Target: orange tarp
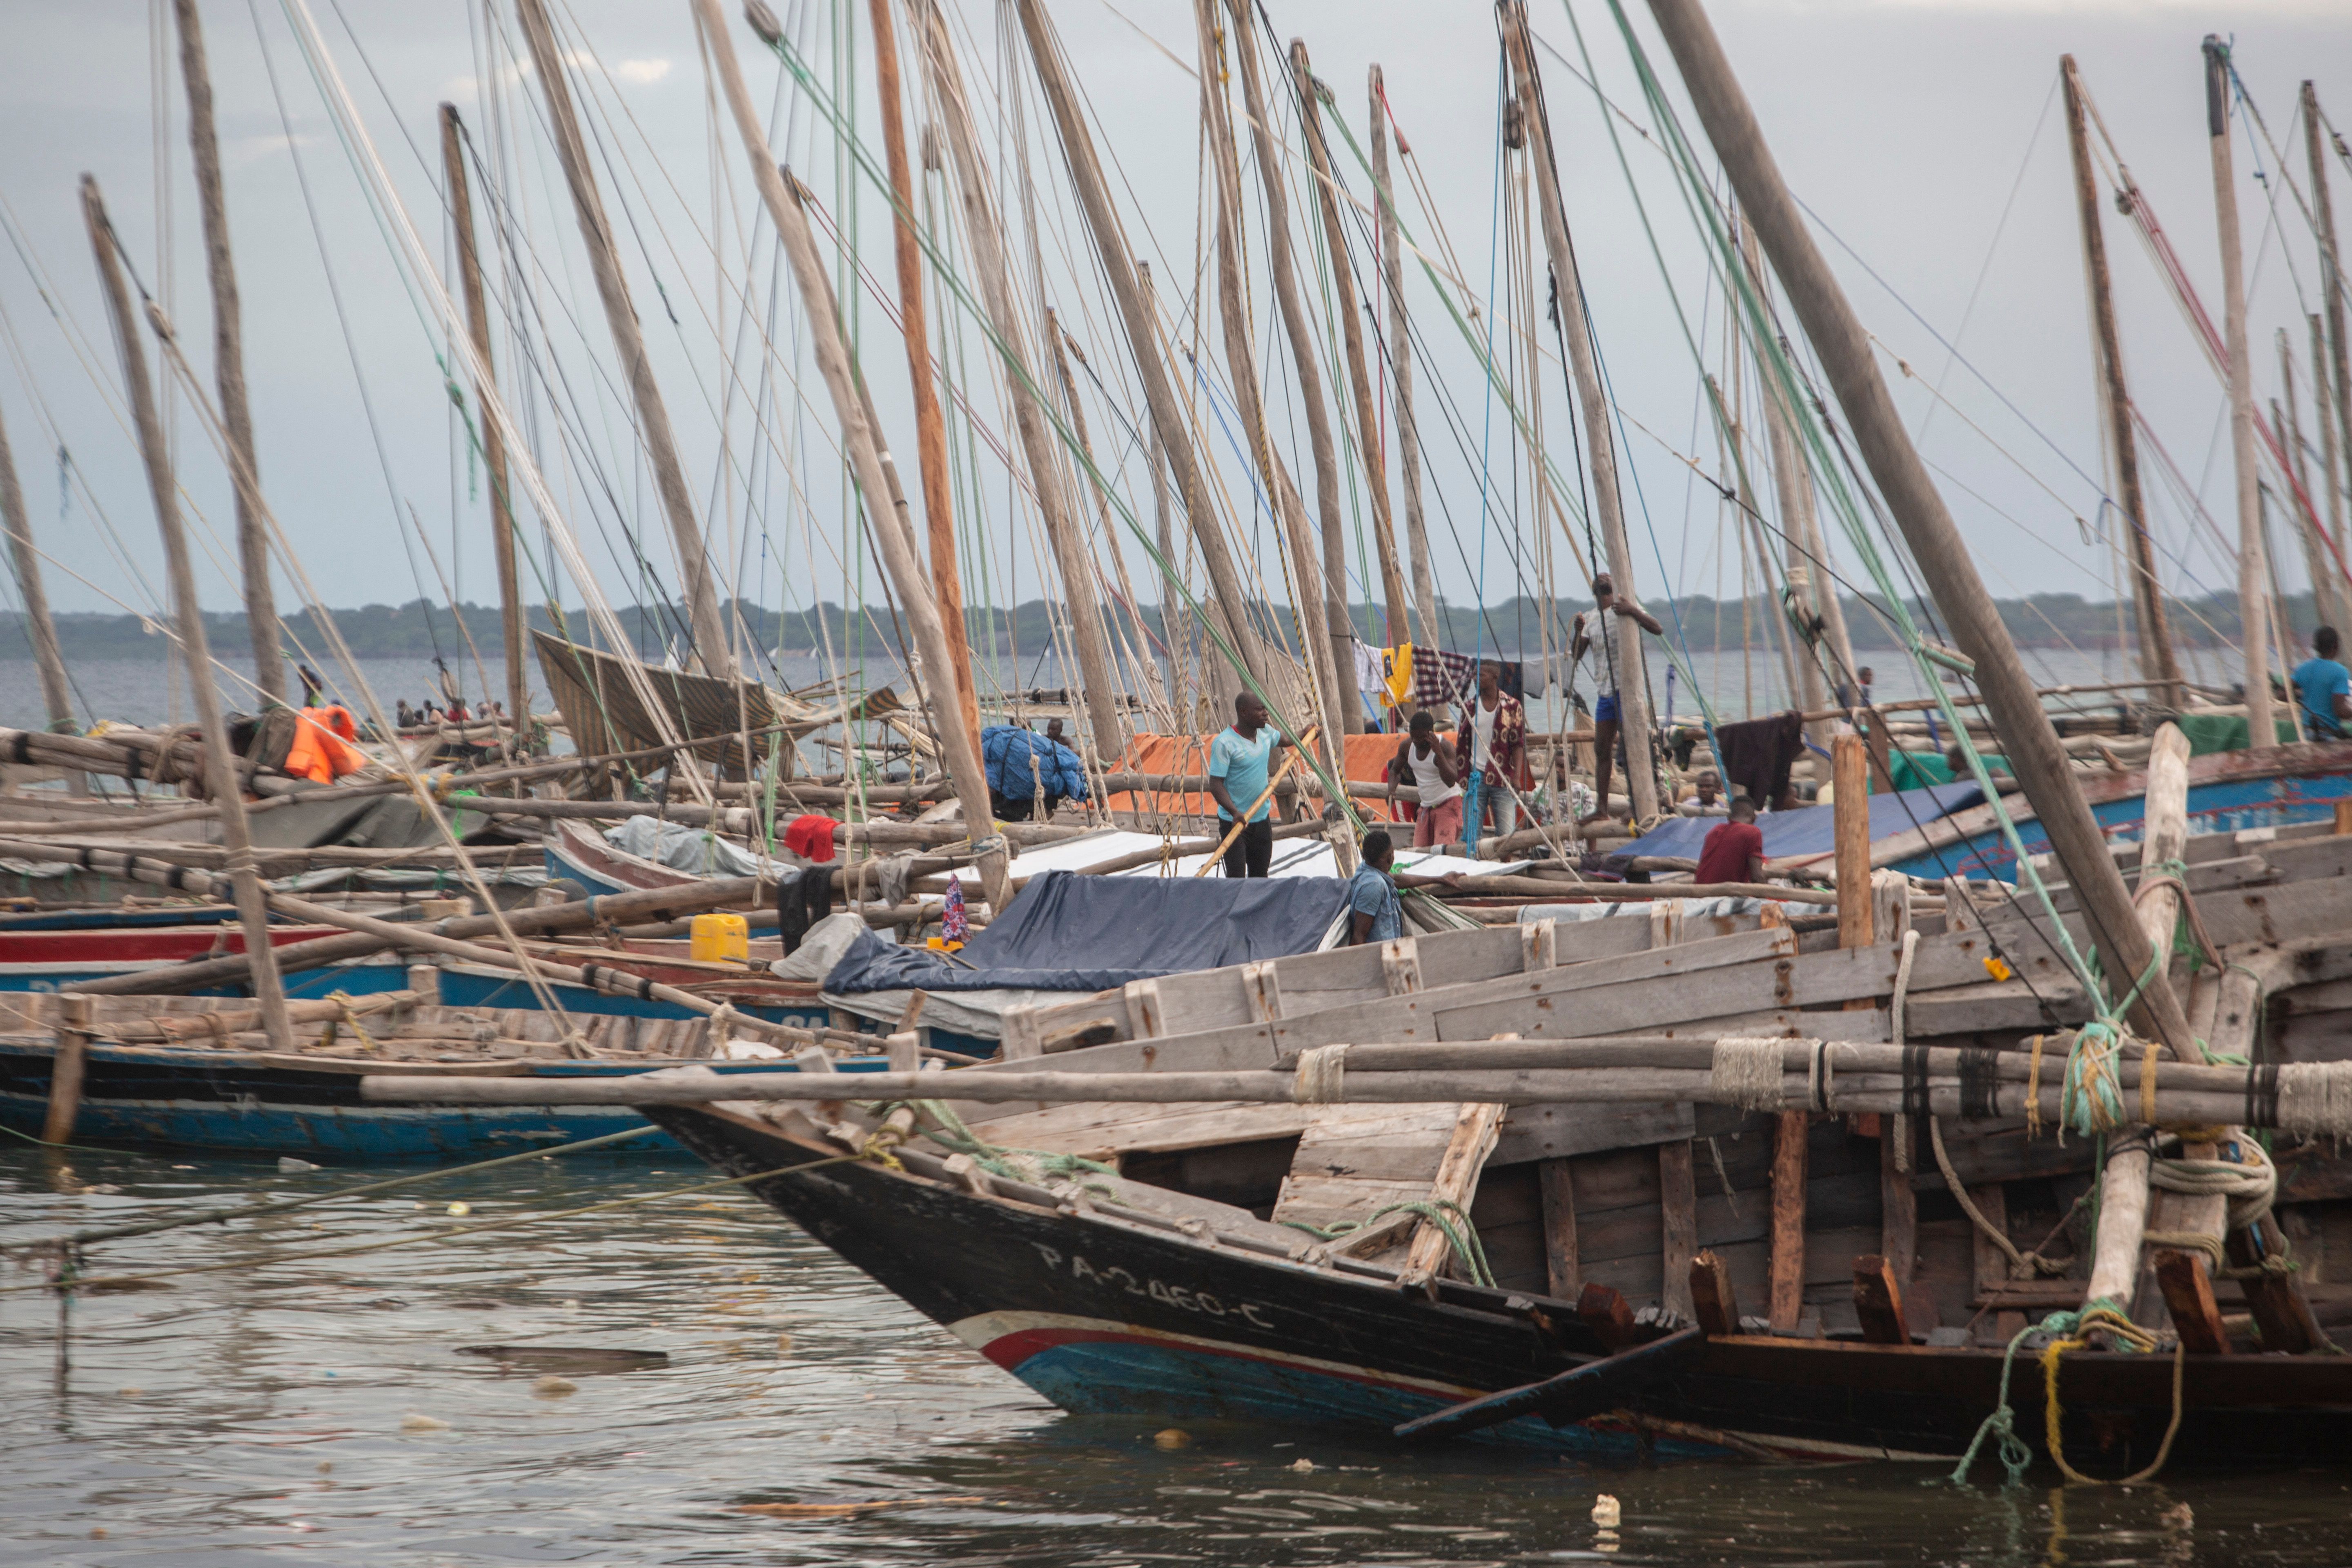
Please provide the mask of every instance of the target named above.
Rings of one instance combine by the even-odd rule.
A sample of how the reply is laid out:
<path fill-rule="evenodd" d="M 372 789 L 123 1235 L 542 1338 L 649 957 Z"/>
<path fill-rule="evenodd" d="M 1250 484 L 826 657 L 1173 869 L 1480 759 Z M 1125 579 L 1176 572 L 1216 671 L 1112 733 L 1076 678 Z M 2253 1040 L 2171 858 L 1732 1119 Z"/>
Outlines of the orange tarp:
<path fill-rule="evenodd" d="M 1119 771 L 1158 775 L 1205 775 L 1213 736 L 1177 736 L 1141 734 L 1135 736 Z M 1384 782 L 1386 768 L 1402 739 L 1399 735 L 1370 733 L 1345 736 L 1344 775 L 1349 781 L 1377 785 Z M 1110 810 L 1190 816 L 1213 816 L 1217 808 L 1208 794 L 1133 790 L 1108 795 Z M 1359 799 L 1357 808 L 1369 820 L 1395 820 L 1393 809 L 1385 801 Z"/>

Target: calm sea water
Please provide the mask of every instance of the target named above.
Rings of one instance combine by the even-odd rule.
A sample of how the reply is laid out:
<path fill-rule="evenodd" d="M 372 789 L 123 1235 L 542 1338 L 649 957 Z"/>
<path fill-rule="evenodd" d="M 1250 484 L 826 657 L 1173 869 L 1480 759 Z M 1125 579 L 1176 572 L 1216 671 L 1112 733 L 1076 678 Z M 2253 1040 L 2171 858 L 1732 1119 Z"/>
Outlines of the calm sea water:
<path fill-rule="evenodd" d="M 546 1162 L 315 1208 L 273 1222 L 168 1233 L 94 1248 L 93 1267 L 131 1272 L 228 1263 L 160 1291 L 82 1298 L 70 1310 L 70 1366 L 59 1369 L 57 1302 L 38 1290 L 0 1294 L 0 1421 L 10 1465 L 0 1564 L 508 1567 L 516 1564 L 999 1564 L 1068 1568 L 1155 1564 L 1643 1564 L 2336 1565 L 2352 1560 L 2352 1477 L 2339 1454 L 2308 1473 L 2110 1489 L 1954 1488 L 1911 1467 L 1591 1468 L 1464 1447 L 1421 1451 L 1264 1427 L 1189 1425 L 1191 1447 L 1155 1447 L 1156 1421 L 1064 1416 L 748 1198 L 711 1194 L 554 1221 L 503 1236 L 306 1262 L 304 1249 L 403 1237 L 449 1223 L 447 1202 L 468 1201 L 476 1220 L 548 1211 L 709 1179 L 683 1154 Z M 184 1205 L 316 1191 L 396 1173 L 377 1169 L 283 1176 L 268 1162 L 154 1154 L 74 1152 L 76 1176 L 119 1192 L 59 1196 L 42 1154 L 0 1150 L 0 1241 L 14 1244 Z M 546 1373 L 462 1353 L 483 1344 L 661 1351 L 667 1363 L 627 1373 Z M 904 1506 L 856 1514 L 781 1519 L 740 1511 L 745 1504 L 878 1502 Z M 1604 1535 L 1590 1518 L 1598 1492 L 1622 1500 L 1622 1527 Z M 0 1287 L 39 1279 L 11 1264 Z"/>

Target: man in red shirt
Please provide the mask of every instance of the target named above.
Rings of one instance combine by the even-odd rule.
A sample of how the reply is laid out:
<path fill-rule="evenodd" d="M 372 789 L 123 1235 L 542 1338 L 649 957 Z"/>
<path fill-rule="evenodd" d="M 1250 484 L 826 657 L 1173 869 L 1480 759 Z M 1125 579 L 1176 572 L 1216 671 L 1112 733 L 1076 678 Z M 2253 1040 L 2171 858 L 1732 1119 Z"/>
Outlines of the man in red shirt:
<path fill-rule="evenodd" d="M 1761 883 L 1765 879 L 1764 837 L 1755 820 L 1757 812 L 1754 801 L 1743 794 L 1730 802 L 1728 820 L 1712 829 L 1706 837 L 1695 876 L 1700 885 L 1732 883 Z"/>

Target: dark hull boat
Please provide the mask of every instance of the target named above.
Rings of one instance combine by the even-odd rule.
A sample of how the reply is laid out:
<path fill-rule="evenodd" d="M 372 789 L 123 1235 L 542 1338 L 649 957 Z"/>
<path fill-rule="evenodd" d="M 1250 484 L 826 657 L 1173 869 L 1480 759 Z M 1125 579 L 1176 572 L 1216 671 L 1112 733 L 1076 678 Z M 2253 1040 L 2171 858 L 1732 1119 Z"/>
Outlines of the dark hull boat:
<path fill-rule="evenodd" d="M 1117 1184 L 1137 1205 L 958 1173 L 934 1157 L 906 1150 L 901 1173 L 863 1160 L 751 1184 L 751 1191 L 1044 1397 L 1069 1411 L 1175 1420 L 1224 1417 L 1382 1432 L 1477 1397 L 1549 1379 L 1611 1353 L 1575 1303 L 1440 1280 L 1403 1286 L 1395 1271 L 1367 1265 L 1317 1266 L 1240 1210 L 1213 1219 Z M 1741 1334 L 1700 1339 L 1647 1377 L 1607 1388 L 1602 1407 L 1559 1422 L 1530 1415 L 1484 1429 L 1482 1438 L 1612 1460 L 1642 1457 L 1955 1463 L 2000 1397 L 2001 1351 Z M 2169 1451 L 2173 1466 L 2299 1466 L 2338 1454 L 2352 1411 L 2352 1359 L 2193 1354 L 2182 1362 L 2183 1415 Z M 2135 1471 L 2156 1456 L 2175 1414 L 2172 1356 L 2074 1352 L 2063 1359 L 2064 1447 L 2076 1465 L 2104 1475 Z M 710 1163 L 740 1176 L 832 1156 L 729 1109 L 648 1108 L 647 1114 Z M 2019 1433 L 2041 1456 L 2043 1392 L 2039 1361 L 2019 1355 L 2010 1386 Z M 1635 1328 L 1636 1338 L 1662 1339 L 1667 1330 Z"/>

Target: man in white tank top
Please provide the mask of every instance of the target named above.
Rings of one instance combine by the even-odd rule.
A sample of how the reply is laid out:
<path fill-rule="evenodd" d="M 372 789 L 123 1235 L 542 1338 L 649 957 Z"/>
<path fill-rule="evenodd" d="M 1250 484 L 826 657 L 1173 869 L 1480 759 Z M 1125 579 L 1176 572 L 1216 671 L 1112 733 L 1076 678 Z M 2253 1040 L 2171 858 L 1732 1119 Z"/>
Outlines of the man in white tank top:
<path fill-rule="evenodd" d="M 1389 767 L 1388 797 L 1393 800 L 1407 784 L 1415 790 L 1420 812 L 1414 823 L 1413 847 L 1423 847 L 1457 842 L 1463 838 L 1464 819 L 1461 763 L 1453 743 L 1439 734 L 1433 715 L 1422 709 L 1412 715 L 1408 738 L 1402 742 Z"/>

